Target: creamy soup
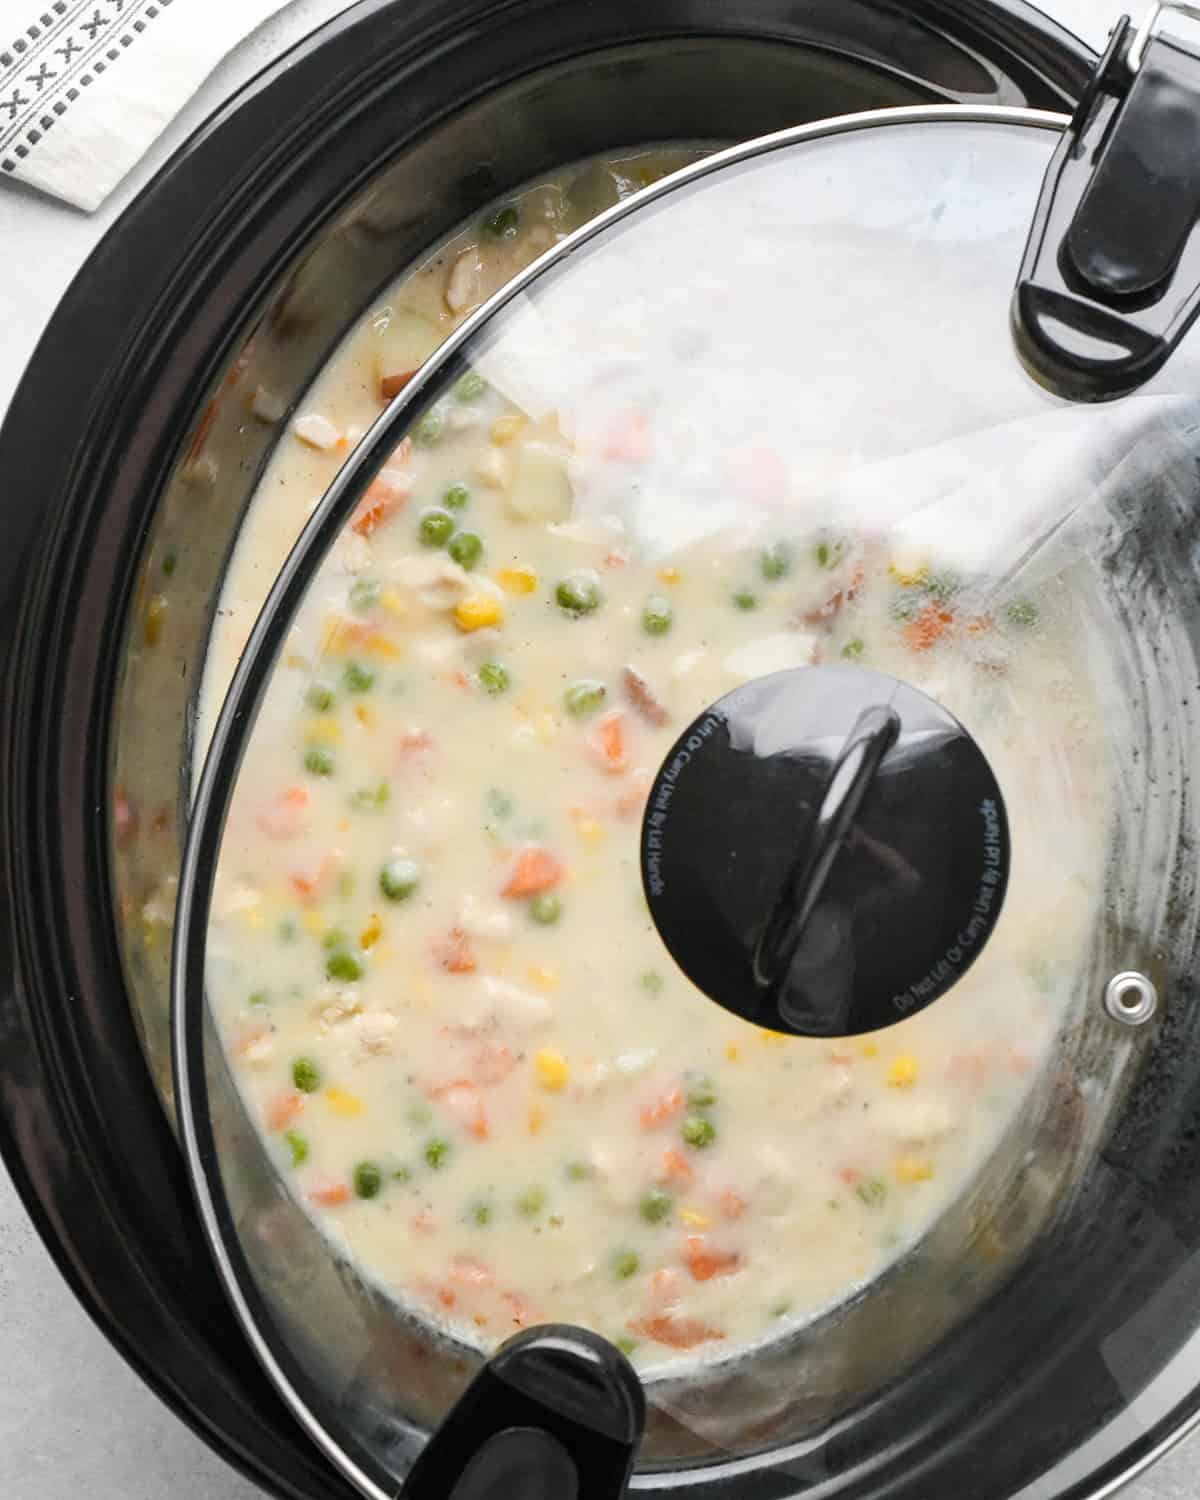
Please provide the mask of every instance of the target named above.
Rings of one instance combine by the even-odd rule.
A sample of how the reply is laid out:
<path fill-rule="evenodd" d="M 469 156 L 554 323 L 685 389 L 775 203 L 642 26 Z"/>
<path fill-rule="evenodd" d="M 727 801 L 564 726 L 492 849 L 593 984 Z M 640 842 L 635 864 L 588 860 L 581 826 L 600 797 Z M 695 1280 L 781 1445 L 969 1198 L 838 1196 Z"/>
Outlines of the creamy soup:
<path fill-rule="evenodd" d="M 406 1305 L 484 1350 L 533 1321 L 582 1323 L 616 1340 L 643 1367 L 726 1354 L 829 1307 L 878 1274 L 965 1188 L 1018 1112 L 1056 1034 L 1091 926 L 1107 827 L 1103 725 L 1071 654 L 1072 601 L 1060 587 L 977 602 L 970 580 L 884 535 L 760 519 L 748 528 L 652 549 L 575 504 L 575 442 L 471 371 L 398 448 L 326 561 L 292 629 L 245 758 L 222 851 L 209 942 L 209 995 L 245 1099 L 282 1171 L 334 1242 Z M 680 730 L 717 698 L 756 675 L 826 662 L 863 663 L 911 682 L 951 708 L 979 739 L 1007 796 L 1015 860 L 1007 905 L 992 941 L 964 981 L 930 1010 L 865 1040 L 818 1042 L 763 1032 L 716 1007 L 673 966 L 648 916 L 639 871 L 640 820 L 651 779 Z M 479 299 L 605 199 L 675 163 L 662 155 L 591 167 L 582 177 L 540 185 L 499 208 L 395 287 L 336 354 L 282 437 L 229 571 L 206 678 L 202 734 L 208 735 L 251 621 L 298 529 L 381 404 Z M 590 439 L 606 464 L 638 469 L 650 444 L 647 414 L 631 405 Z M 771 482 L 762 455 L 748 484 Z M 1041 722 L 1035 757 L 1023 725 Z"/>

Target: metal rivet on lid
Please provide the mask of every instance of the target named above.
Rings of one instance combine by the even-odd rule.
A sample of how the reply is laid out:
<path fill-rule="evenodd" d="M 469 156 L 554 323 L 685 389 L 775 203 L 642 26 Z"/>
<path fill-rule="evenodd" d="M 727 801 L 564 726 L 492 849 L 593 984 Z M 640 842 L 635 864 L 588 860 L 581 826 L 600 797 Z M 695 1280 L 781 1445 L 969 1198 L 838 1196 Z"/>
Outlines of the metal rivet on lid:
<path fill-rule="evenodd" d="M 1158 999 L 1156 988 L 1149 978 L 1137 971 L 1124 971 L 1111 978 L 1104 991 L 1104 1005 L 1108 1013 L 1113 1019 L 1126 1025 L 1142 1025 L 1149 1021 L 1157 1011 Z"/>

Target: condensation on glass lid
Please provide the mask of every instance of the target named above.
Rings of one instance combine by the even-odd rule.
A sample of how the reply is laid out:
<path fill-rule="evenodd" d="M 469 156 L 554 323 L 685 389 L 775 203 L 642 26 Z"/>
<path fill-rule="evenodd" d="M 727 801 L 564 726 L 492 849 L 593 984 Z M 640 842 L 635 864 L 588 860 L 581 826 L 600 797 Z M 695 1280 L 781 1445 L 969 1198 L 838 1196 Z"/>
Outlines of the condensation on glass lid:
<path fill-rule="evenodd" d="M 802 142 L 721 169 L 646 205 L 548 272 L 493 317 L 465 352 L 472 364 L 534 421 L 556 425 L 571 443 L 572 520 L 607 522 L 629 531 L 640 547 L 663 552 L 724 531 L 744 532 L 781 519 L 801 529 L 832 522 L 936 552 L 948 565 L 1001 577 L 1059 524 L 1110 468 L 1148 413 L 1145 398 L 1095 409 L 1050 397 L 1026 376 L 1014 353 L 1007 317 L 1012 283 L 1056 130 L 955 120 L 954 124 L 902 123 Z M 1185 354 L 1147 391 L 1187 392 L 1194 363 Z"/>

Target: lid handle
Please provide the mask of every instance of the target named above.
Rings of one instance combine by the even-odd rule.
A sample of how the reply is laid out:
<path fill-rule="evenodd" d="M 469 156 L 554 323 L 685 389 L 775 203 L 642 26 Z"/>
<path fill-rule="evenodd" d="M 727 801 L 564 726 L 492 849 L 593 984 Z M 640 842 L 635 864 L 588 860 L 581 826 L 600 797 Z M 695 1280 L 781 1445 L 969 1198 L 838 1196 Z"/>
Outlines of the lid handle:
<path fill-rule="evenodd" d="M 1200 5 L 1156 4 L 1136 33 L 1126 16 L 1115 26 L 1104 56 L 1046 173 L 1017 284 L 1012 313 L 1017 349 L 1033 376 L 1065 398 L 1094 401 L 1116 398 L 1138 387 L 1162 367 L 1200 311 L 1200 237 L 1195 232 L 1200 210 L 1200 54 L 1158 33 L 1164 13 L 1176 12 L 1200 19 Z"/>
<path fill-rule="evenodd" d="M 791 870 L 754 953 L 754 975 L 759 987 L 773 991 L 786 977 L 804 935 L 804 931 L 828 877 L 834 861 L 882 761 L 899 736 L 901 725 L 898 713 L 888 705 L 870 706 L 860 715 L 838 756 L 809 839 Z"/>
<path fill-rule="evenodd" d="M 590 1331 L 567 1325 L 542 1325 L 511 1337 L 483 1367 L 417 1458 L 401 1492 L 400 1500 L 492 1500 L 496 1497 L 529 1500 L 619 1500 L 624 1494 L 645 1424 L 644 1390 L 630 1364 L 616 1347 Z"/>

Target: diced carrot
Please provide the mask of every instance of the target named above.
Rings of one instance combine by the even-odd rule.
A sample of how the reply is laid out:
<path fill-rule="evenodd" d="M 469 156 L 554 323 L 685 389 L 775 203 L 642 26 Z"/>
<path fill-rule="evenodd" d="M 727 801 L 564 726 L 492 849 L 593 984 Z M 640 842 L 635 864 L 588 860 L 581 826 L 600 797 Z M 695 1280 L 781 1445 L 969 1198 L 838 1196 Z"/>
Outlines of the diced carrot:
<path fill-rule="evenodd" d="M 852 1187 L 857 1185 L 862 1180 L 862 1172 L 854 1167 L 848 1166 L 840 1169 L 837 1174 L 841 1182 Z"/>
<path fill-rule="evenodd" d="M 520 851 L 508 879 L 501 892 L 504 897 L 512 899 L 521 899 L 539 894 L 560 884 L 566 873 L 563 863 L 546 848 L 531 846 Z"/>
<path fill-rule="evenodd" d="M 258 816 L 256 820 L 258 827 L 272 838 L 283 839 L 295 836 L 304 827 L 304 815 L 310 800 L 309 793 L 303 786 L 293 785 L 284 789 Z"/>
<path fill-rule="evenodd" d="M 447 973 L 459 974 L 472 973 L 477 969 L 477 963 L 468 934 L 460 927 L 453 927 L 442 940 L 435 944 L 434 953 L 438 962 Z"/>
<path fill-rule="evenodd" d="M 416 372 L 415 368 L 405 372 L 381 376 L 379 383 L 380 399 L 386 402 L 392 400 L 407 384 Z"/>
<path fill-rule="evenodd" d="M 694 1280 L 704 1282 L 720 1275 L 730 1274 L 738 1269 L 741 1264 L 741 1256 L 737 1252 L 717 1250 L 707 1245 L 702 1236 L 687 1236 L 685 1243 L 685 1257 L 690 1274 Z"/>
<path fill-rule="evenodd" d="M 499 1041 L 489 1040 L 482 1043 L 474 1052 L 472 1070 L 474 1078 L 480 1085 L 489 1086 L 497 1084 L 505 1079 L 517 1067 L 517 1061 L 510 1048 Z"/>
<path fill-rule="evenodd" d="M 643 1129 L 657 1128 L 678 1114 L 683 1108 L 684 1098 L 682 1089 L 677 1085 L 671 1088 L 654 1101 L 641 1109 L 639 1119 Z"/>
<path fill-rule="evenodd" d="M 729 1220 L 739 1220 L 744 1214 L 748 1206 L 747 1200 L 736 1190 L 730 1188 L 722 1191 L 718 1197 L 718 1204 L 723 1217 Z"/>
<path fill-rule="evenodd" d="M 438 1299 L 442 1306 L 448 1309 L 452 1309 L 455 1305 L 457 1301 L 457 1294 L 452 1288 L 446 1287 L 441 1287 L 438 1292 Z"/>
<path fill-rule="evenodd" d="M 433 1096 L 438 1100 L 463 1128 L 478 1139 L 487 1139 L 489 1132 L 486 1110 L 475 1086 L 470 1080 L 461 1079 L 434 1091 Z"/>
<path fill-rule="evenodd" d="M 402 734 L 398 743 L 400 751 L 406 758 L 433 749 L 433 740 L 427 731 L 420 729 L 409 729 Z"/>
<path fill-rule="evenodd" d="M 266 1117 L 267 1128 L 272 1131 L 283 1130 L 297 1118 L 304 1109 L 304 1099 L 300 1093 L 293 1091 L 284 1091 L 274 1096 L 267 1106 Z"/>
<path fill-rule="evenodd" d="M 348 1202 L 351 1196 L 349 1187 L 344 1183 L 329 1183 L 319 1185 L 309 1190 L 308 1196 L 310 1200 L 322 1206 L 330 1207 L 342 1205 Z"/>
<path fill-rule="evenodd" d="M 292 872 L 289 879 L 293 889 L 303 903 L 310 904 L 320 897 L 337 867 L 337 860 L 330 856 L 325 856 L 317 866 Z"/>
<path fill-rule="evenodd" d="M 412 479 L 403 468 L 411 451 L 411 441 L 406 438 L 399 446 L 389 462 L 367 489 L 355 512 L 351 522 L 352 529 L 361 536 L 370 537 L 383 522 L 404 507 L 412 488 Z"/>
<path fill-rule="evenodd" d="M 929 603 L 904 627 L 903 636 L 906 645 L 913 651 L 922 652 L 930 649 L 954 624 L 954 613 L 937 603 Z"/>
<path fill-rule="evenodd" d="M 487 1265 L 469 1256 L 461 1255 L 454 1258 L 448 1273 L 449 1279 L 463 1286 L 480 1287 L 491 1286 L 494 1282 L 494 1277 Z"/>
<path fill-rule="evenodd" d="M 675 1349 L 690 1349 L 703 1343 L 725 1338 L 724 1332 L 695 1318 L 680 1317 L 663 1314 L 631 1321 L 627 1326 L 632 1333 Z"/>
<path fill-rule="evenodd" d="M 620 773 L 626 770 L 628 765 L 628 754 L 626 738 L 626 724 L 624 712 L 616 711 L 606 715 L 599 721 L 590 738 L 589 745 L 594 757 L 605 770 L 611 773 Z"/>
<path fill-rule="evenodd" d="M 609 425 L 603 443 L 603 456 L 609 460 L 629 462 L 646 462 L 653 454 L 653 441 L 649 421 L 644 412 L 631 408 L 616 416 Z"/>
<path fill-rule="evenodd" d="M 670 1148 L 663 1153 L 660 1181 L 668 1181 L 684 1186 L 691 1182 L 693 1175 L 692 1170 L 685 1156 L 675 1148 Z"/>
<path fill-rule="evenodd" d="M 612 549 L 605 556 L 603 560 L 604 567 L 610 570 L 617 570 L 625 568 L 630 560 L 629 554 L 622 549 Z"/>

